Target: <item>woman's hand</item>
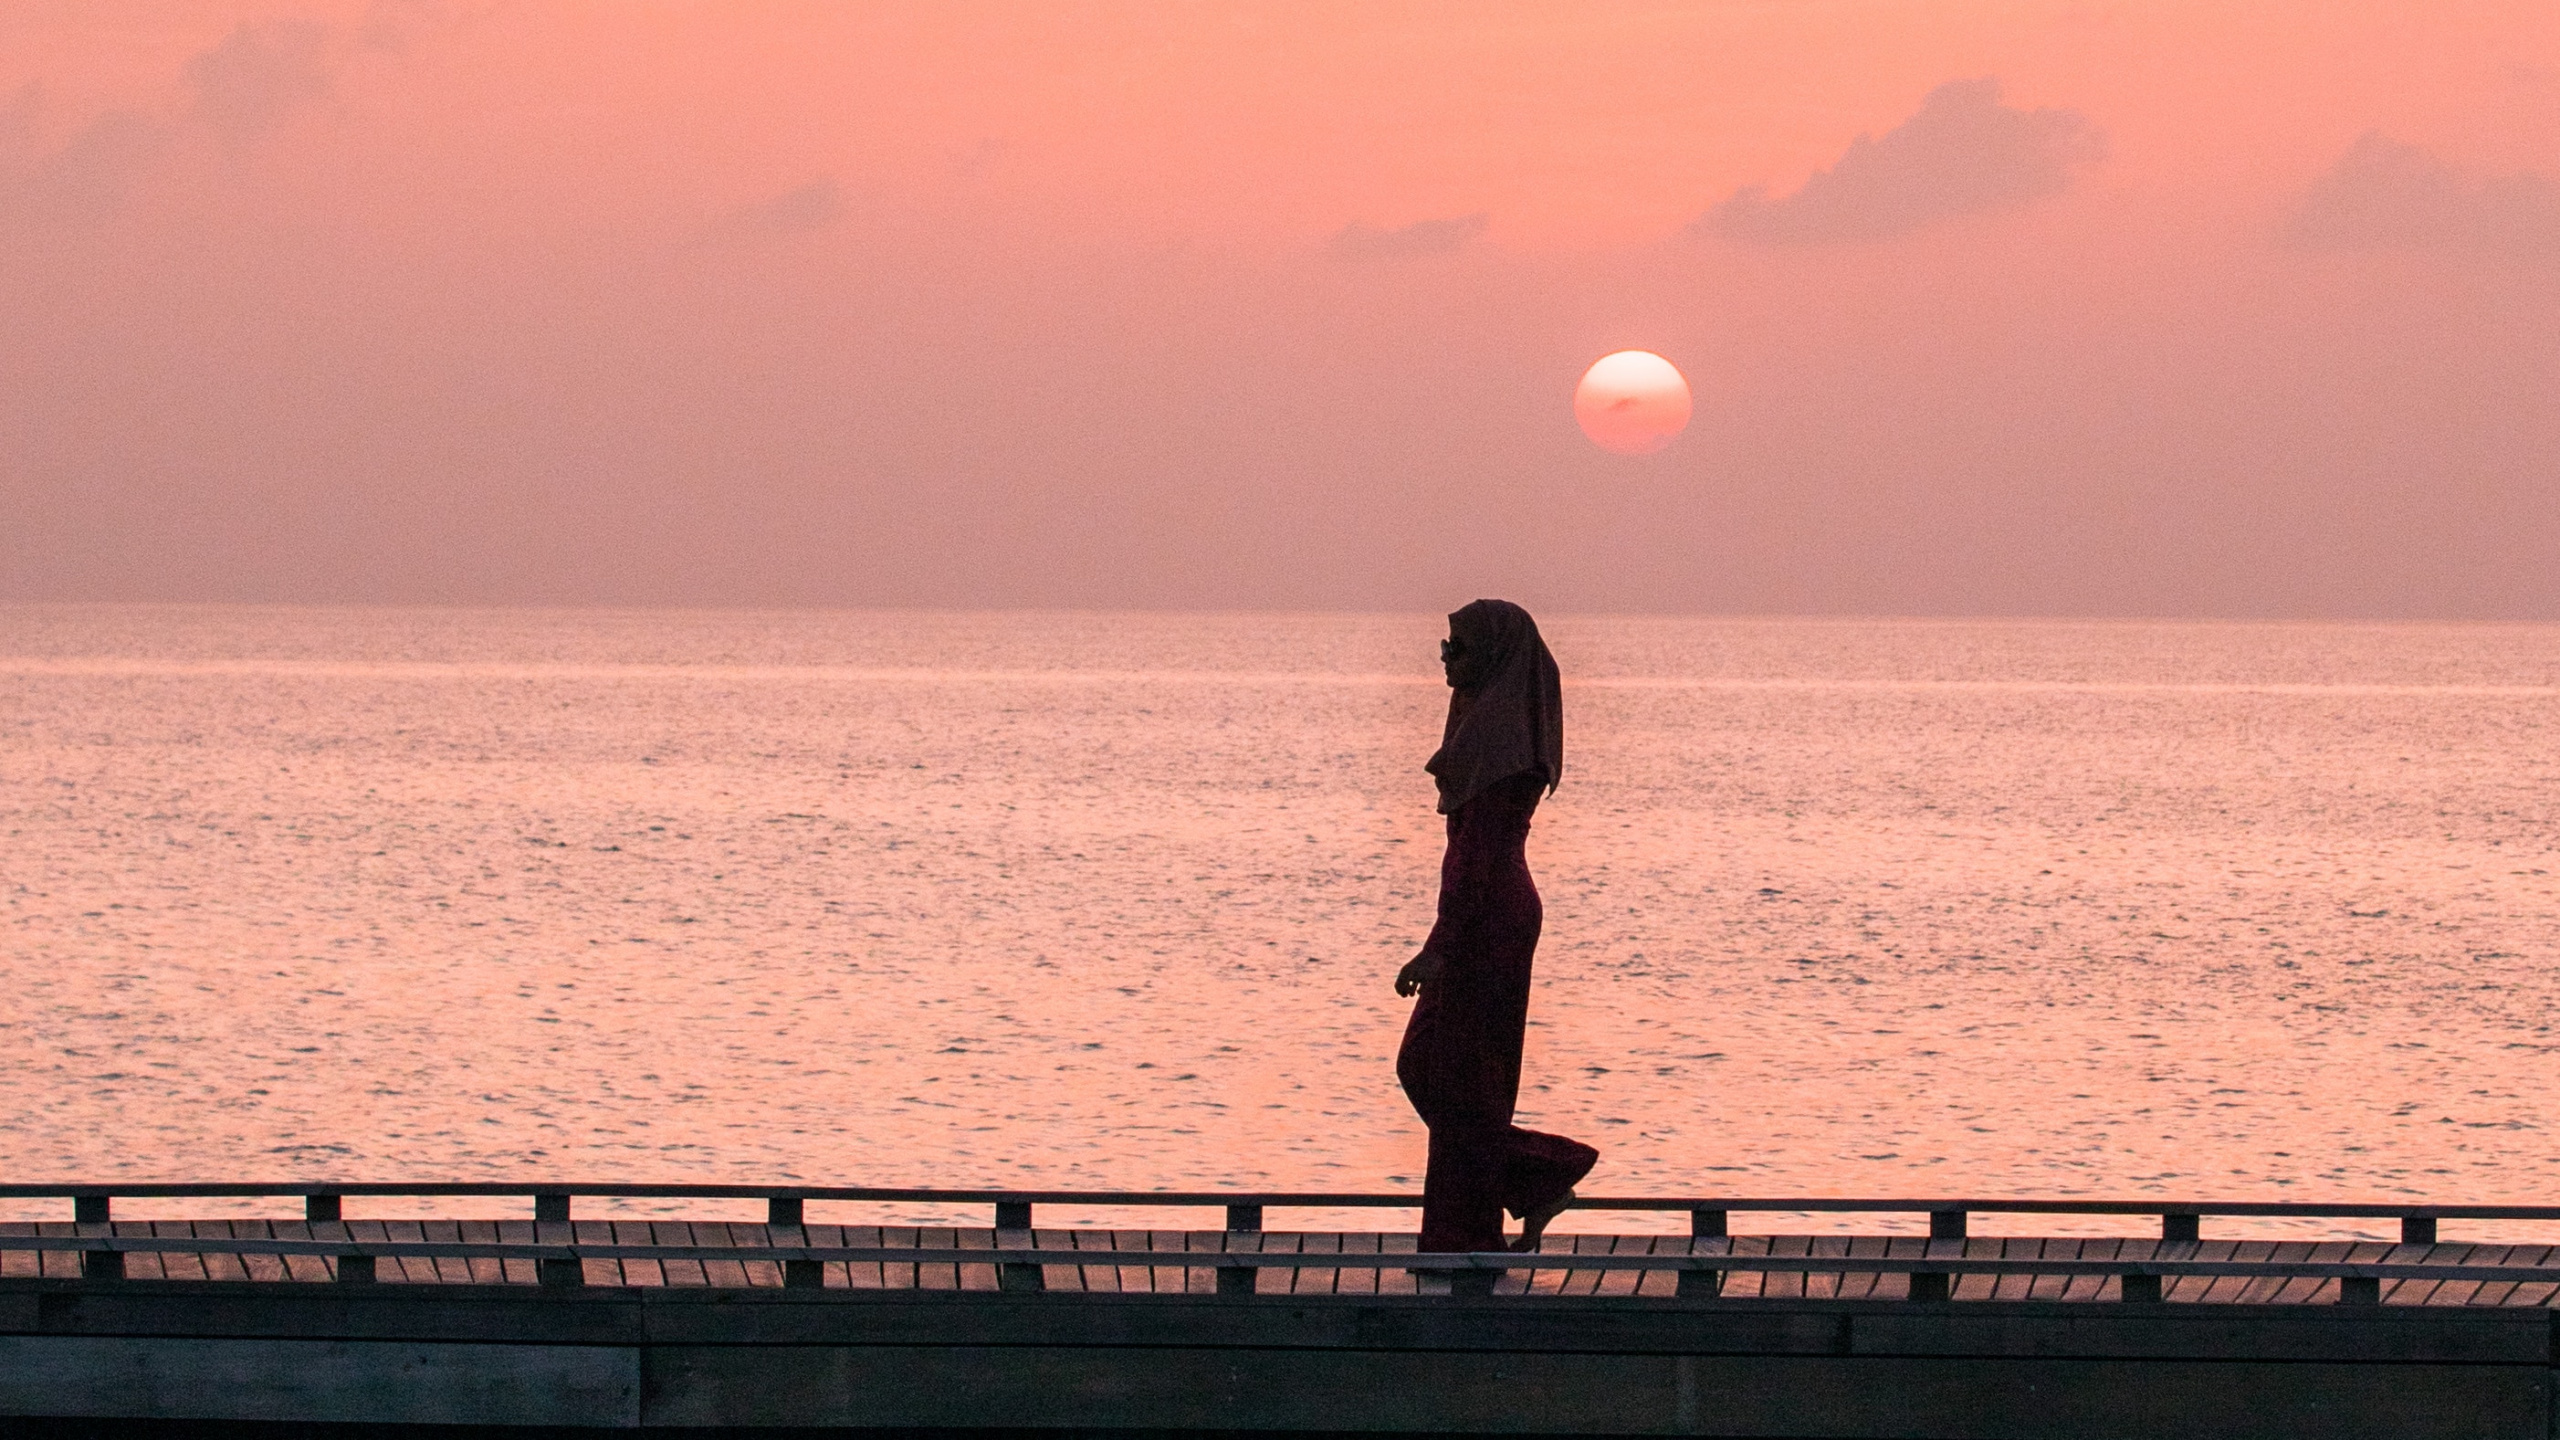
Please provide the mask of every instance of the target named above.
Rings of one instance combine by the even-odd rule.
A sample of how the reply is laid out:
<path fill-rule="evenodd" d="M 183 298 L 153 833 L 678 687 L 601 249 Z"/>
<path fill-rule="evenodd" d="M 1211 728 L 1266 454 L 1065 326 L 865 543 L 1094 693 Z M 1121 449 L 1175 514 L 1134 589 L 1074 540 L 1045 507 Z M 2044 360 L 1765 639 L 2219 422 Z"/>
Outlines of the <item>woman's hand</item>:
<path fill-rule="evenodd" d="M 1396 994 L 1405 997 L 1415 996 L 1424 986 L 1438 982 L 1445 968 L 1445 957 L 1434 951 L 1425 949 L 1404 965 L 1395 980 Z"/>

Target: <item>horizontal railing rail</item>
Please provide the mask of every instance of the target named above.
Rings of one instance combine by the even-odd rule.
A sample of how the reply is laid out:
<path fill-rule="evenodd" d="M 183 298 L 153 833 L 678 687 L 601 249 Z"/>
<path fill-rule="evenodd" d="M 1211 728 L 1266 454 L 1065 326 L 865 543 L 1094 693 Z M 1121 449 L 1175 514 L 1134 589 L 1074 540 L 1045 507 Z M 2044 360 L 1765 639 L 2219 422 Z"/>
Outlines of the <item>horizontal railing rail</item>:
<path fill-rule="evenodd" d="M 1419 1208 L 1419 1191 L 1383 1192 L 1099 1190 L 771 1185 L 514 1182 L 275 1182 L 128 1182 L 0 1183 L 0 1199 L 62 1198 L 523 1197 L 563 1195 L 585 1198 L 694 1199 L 785 1199 L 942 1204 L 1035 1204 L 1101 1206 L 1215 1207 L 1244 1204 L 1278 1208 Z M 1704 1209 L 1756 1213 L 2009 1213 L 2013 1214 L 2267 1216 L 2323 1218 L 2410 1218 L 2560 1220 L 2560 1206 L 2438 1204 L 2389 1201 L 2323 1202 L 1985 1197 L 1919 1198 L 1671 1196 L 1577 1198 L 1576 1209 L 1681 1212 Z"/>
<path fill-rule="evenodd" d="M 93 1182 L 0 1184 L 0 1199 L 71 1199 L 79 1221 L 108 1221 L 115 1199 L 228 1198 L 301 1198 L 311 1221 L 338 1220 L 346 1198 L 531 1198 L 537 1220 L 567 1220 L 576 1199 L 657 1200 L 762 1200 L 773 1224 L 801 1224 L 808 1201 L 992 1206 L 998 1229 L 1030 1229 L 1035 1206 L 1225 1208 L 1228 1231 L 1259 1232 L 1269 1209 L 1418 1208 L 1418 1192 L 1151 1191 L 723 1184 L 276 1181 L 272 1182 Z M 1964 1238 L 1973 1214 L 2157 1217 L 2164 1240 L 2197 1240 L 2204 1217 L 2398 1220 L 2403 1243 L 2433 1243 L 2441 1220 L 2560 1221 L 2560 1206 L 2431 1204 L 2383 1201 L 2329 1202 L 1984 1197 L 1922 1198 L 1669 1196 L 1578 1198 L 1576 1208 L 1591 1211 L 1687 1213 L 1694 1237 L 1729 1234 L 1731 1215 L 1744 1213 L 1927 1214 L 1932 1238 Z"/>

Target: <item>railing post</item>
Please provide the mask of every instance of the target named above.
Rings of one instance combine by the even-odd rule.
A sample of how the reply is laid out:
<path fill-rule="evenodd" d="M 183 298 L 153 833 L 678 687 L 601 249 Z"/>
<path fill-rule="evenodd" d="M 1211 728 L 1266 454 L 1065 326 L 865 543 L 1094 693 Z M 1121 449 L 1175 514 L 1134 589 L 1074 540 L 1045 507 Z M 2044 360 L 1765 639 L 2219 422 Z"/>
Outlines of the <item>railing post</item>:
<path fill-rule="evenodd" d="M 1925 1271 L 1911 1273 L 1907 1298 L 1917 1303 L 1937 1303 L 1951 1300 L 1953 1275 L 1949 1272 Z M 1934 1210 L 1929 1212 L 1931 1241 L 1967 1239 L 1969 1214 L 1961 1210 Z"/>
<path fill-rule="evenodd" d="M 2435 1216 L 2405 1216 L 2401 1222 L 2401 1243 L 2405 1245 L 2433 1245 L 2438 1243 L 2438 1223 Z"/>
<path fill-rule="evenodd" d="M 1232 1233 L 1258 1233 L 1263 1229 L 1264 1207 L 1259 1204 L 1230 1204 L 1225 1207 L 1225 1230 Z"/>
<path fill-rule="evenodd" d="M 344 1255 L 336 1258 L 334 1279 L 339 1283 L 354 1284 L 369 1284 L 377 1281 L 376 1257 L 365 1255 Z"/>
<path fill-rule="evenodd" d="M 312 1194 L 304 1197 L 305 1219 L 311 1223 L 341 1222 L 343 1218 L 341 1197 L 334 1195 Z"/>
<path fill-rule="evenodd" d="M 1675 1284 L 1675 1293 L 1680 1295 L 1712 1297 L 1720 1294 L 1724 1278 L 1723 1271 L 1685 1269 L 1679 1272 Z M 1717 1208 L 1697 1208 L 1690 1211 L 1692 1240 L 1728 1238 L 1729 1211 Z"/>
<path fill-rule="evenodd" d="M 2168 1212 L 2161 1215 L 2161 1241 L 2166 1242 L 2196 1242 L 2200 1240 L 2200 1215 L 2195 1213 Z"/>
<path fill-rule="evenodd" d="M 1024 1201 L 999 1201 L 996 1205 L 997 1246 L 1001 1250 L 1010 1235 L 1026 1248 L 1036 1248 L 1036 1238 L 1031 1234 L 1032 1204 Z M 1039 1264 L 1016 1262 L 999 1262 L 997 1272 L 999 1291 L 1026 1293 L 1045 1292 L 1045 1271 Z"/>
<path fill-rule="evenodd" d="M 2146 1274 L 2126 1274 L 2120 1277 L 2120 1300 L 2127 1303 L 2161 1303 L 2163 1299 L 2162 1276 Z"/>
<path fill-rule="evenodd" d="M 824 1289 L 823 1262 L 810 1259 L 787 1259 L 782 1262 L 784 1289 Z M 805 1203 L 802 1197 L 768 1196 L 768 1229 L 803 1229 L 805 1222 Z M 799 1239 L 802 1244 L 808 1243 L 805 1229 Z"/>
<path fill-rule="evenodd" d="M 80 1251 L 80 1273 L 84 1279 L 122 1279 L 125 1274 L 125 1255 L 117 1250 Z M 111 1226 L 112 1196 L 74 1196 L 75 1223 Z"/>
<path fill-rule="evenodd" d="M 545 1258 L 537 1262 L 538 1283 L 544 1288 L 578 1288 L 585 1284 L 582 1260 L 573 1256 L 562 1258 Z M 545 1224 L 560 1224 L 565 1228 L 571 1221 L 572 1195 L 559 1192 L 538 1192 L 534 1195 L 538 1242 L 554 1243 L 543 1239 L 539 1227 Z M 573 1232 L 563 1240 L 574 1241 Z"/>
<path fill-rule="evenodd" d="M 2380 1281 L 2377 1277 L 2346 1276 L 2340 1278 L 2338 1303 L 2344 1305 L 2377 1305 L 2381 1304 Z"/>
<path fill-rule="evenodd" d="M 1222 1264 L 1214 1270 L 1216 1293 L 1223 1295 L 1250 1295 L 1256 1293 L 1258 1272 L 1254 1267 L 1230 1264 Z"/>

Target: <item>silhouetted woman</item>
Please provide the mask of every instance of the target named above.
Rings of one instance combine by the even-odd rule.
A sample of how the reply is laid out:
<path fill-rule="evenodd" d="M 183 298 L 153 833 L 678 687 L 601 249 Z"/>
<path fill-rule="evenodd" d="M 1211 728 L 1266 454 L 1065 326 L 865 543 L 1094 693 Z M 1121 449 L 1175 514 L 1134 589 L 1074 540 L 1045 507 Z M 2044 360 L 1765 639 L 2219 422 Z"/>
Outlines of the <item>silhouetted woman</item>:
<path fill-rule="evenodd" d="M 1524 842 L 1540 797 L 1554 789 L 1563 770 L 1559 672 L 1529 613 L 1510 602 L 1478 599 L 1451 615 L 1441 654 L 1452 695 L 1442 746 L 1425 767 L 1437 781 L 1448 837 L 1436 925 L 1421 950 L 1395 980 L 1399 995 L 1419 994 L 1398 1058 L 1398 1076 L 1430 1133 L 1420 1251 L 1481 1252 L 1504 1248 L 1503 1209 L 1525 1221 L 1519 1249 L 1533 1249 L 1547 1223 L 1568 1205 L 1599 1152 L 1578 1142 L 1513 1126 L 1533 960 L 1542 925 L 1542 905 L 1525 861 Z"/>

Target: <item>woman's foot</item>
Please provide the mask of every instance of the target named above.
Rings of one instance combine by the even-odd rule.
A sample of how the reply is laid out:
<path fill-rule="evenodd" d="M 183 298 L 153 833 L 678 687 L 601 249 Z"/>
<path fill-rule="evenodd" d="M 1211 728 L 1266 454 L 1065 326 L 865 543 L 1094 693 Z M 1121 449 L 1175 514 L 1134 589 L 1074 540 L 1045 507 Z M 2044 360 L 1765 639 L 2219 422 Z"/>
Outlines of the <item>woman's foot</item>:
<path fill-rule="evenodd" d="M 1513 1253 L 1531 1253 L 1538 1249 L 1547 1225 L 1574 1203 L 1577 1193 L 1569 1186 L 1556 1198 L 1523 1216 L 1523 1229 L 1521 1235 L 1508 1246 Z"/>

